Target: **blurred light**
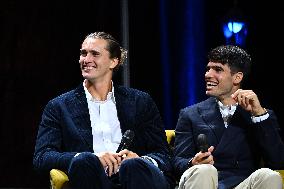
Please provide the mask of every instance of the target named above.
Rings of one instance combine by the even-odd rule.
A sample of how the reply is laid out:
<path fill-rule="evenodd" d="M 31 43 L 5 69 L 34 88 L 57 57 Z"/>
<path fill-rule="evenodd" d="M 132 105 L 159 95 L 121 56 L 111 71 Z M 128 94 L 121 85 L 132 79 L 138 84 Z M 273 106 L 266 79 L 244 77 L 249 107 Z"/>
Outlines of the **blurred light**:
<path fill-rule="evenodd" d="M 243 22 L 228 22 L 228 24 L 227 24 L 230 31 L 234 33 L 236 33 L 241 32 L 239 31 L 243 28 L 244 24 Z"/>
<path fill-rule="evenodd" d="M 226 42 L 226 44 L 237 45 L 241 46 L 245 46 L 246 39 L 248 31 L 247 30 L 247 24 L 241 11 L 236 7 L 234 7 L 228 12 L 223 22 L 223 34 L 225 38 Z"/>
<path fill-rule="evenodd" d="M 223 32 L 226 39 L 232 37 L 233 34 L 232 31 L 231 32 L 227 24 L 224 24 L 223 27 Z"/>

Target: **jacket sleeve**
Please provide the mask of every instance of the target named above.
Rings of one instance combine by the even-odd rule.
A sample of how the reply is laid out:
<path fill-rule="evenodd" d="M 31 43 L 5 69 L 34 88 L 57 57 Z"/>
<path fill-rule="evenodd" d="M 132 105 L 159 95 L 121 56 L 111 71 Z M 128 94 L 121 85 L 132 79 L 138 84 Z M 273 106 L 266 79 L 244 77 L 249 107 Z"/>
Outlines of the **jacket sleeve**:
<path fill-rule="evenodd" d="M 69 164 L 71 160 L 77 152 L 62 152 L 61 148 L 62 144 L 62 136 L 60 122 L 60 109 L 58 108 L 58 104 L 54 101 L 50 101 L 45 108 L 43 112 L 42 119 L 40 123 L 36 141 L 35 150 L 33 158 L 33 165 L 36 170 L 43 170 L 47 171 L 53 168 L 57 168 L 63 170 L 67 170 Z"/>
<path fill-rule="evenodd" d="M 137 101 L 137 112 L 135 120 L 136 120 L 137 135 L 137 142 L 139 146 L 136 150 L 139 156 L 148 156 L 154 159 L 158 164 L 159 168 L 163 171 L 165 175 L 171 175 L 172 171 L 172 166 L 171 162 L 172 158 L 172 152 L 167 142 L 165 130 L 159 111 L 154 101 L 149 95 L 145 93 L 142 98 Z"/>
<path fill-rule="evenodd" d="M 194 157 L 196 149 L 193 138 L 192 123 L 188 115 L 188 109 L 182 109 L 180 112 L 177 124 L 175 131 L 175 143 L 173 164 L 175 173 L 178 178 L 188 169 L 188 163 L 192 157 Z"/>
<path fill-rule="evenodd" d="M 272 169 L 283 169 L 284 167 L 284 145 L 279 133 L 280 129 L 276 116 L 272 110 L 268 110 L 269 115 L 268 119 L 265 120 L 257 123 L 255 123 L 255 127 L 257 135 L 257 139 L 261 149 L 266 166 L 270 167 Z"/>

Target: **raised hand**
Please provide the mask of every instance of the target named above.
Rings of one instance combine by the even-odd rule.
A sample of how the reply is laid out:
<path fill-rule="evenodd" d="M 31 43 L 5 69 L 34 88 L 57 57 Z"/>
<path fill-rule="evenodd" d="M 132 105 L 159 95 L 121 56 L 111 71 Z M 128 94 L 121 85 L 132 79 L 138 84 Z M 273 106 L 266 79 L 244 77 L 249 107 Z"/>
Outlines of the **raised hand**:
<path fill-rule="evenodd" d="M 266 111 L 261 105 L 259 100 L 256 94 L 252 90 L 248 90 L 238 89 L 238 90 L 230 96 L 243 108 L 248 111 L 254 116 L 258 116 L 264 114 Z"/>

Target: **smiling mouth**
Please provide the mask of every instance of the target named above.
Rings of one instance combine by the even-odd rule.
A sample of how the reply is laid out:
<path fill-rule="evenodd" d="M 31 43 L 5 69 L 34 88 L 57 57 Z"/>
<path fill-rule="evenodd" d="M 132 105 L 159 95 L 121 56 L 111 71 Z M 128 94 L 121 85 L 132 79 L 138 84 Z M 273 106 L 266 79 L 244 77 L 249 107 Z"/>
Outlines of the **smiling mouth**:
<path fill-rule="evenodd" d="M 84 66 L 83 65 L 82 70 L 87 72 L 88 71 L 95 69 L 95 67 L 91 66 Z"/>
<path fill-rule="evenodd" d="M 213 82 L 208 82 L 210 81 L 206 82 L 206 85 L 207 89 L 211 89 L 217 86 L 217 83 Z"/>

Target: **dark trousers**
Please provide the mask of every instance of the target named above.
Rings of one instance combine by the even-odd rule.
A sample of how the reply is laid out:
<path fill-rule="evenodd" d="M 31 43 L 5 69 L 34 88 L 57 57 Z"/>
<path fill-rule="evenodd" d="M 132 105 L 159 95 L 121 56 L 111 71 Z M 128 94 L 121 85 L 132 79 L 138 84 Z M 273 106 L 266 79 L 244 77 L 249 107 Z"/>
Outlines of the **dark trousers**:
<path fill-rule="evenodd" d="M 88 152 L 85 152 L 73 158 L 69 167 L 68 174 L 70 182 L 72 189 L 169 189 L 170 187 L 162 172 L 154 165 L 146 160 L 139 158 L 128 159 L 123 161 L 119 169 L 119 173 L 112 176 L 113 177 L 108 177 L 100 162 L 98 157 L 93 154 Z"/>

